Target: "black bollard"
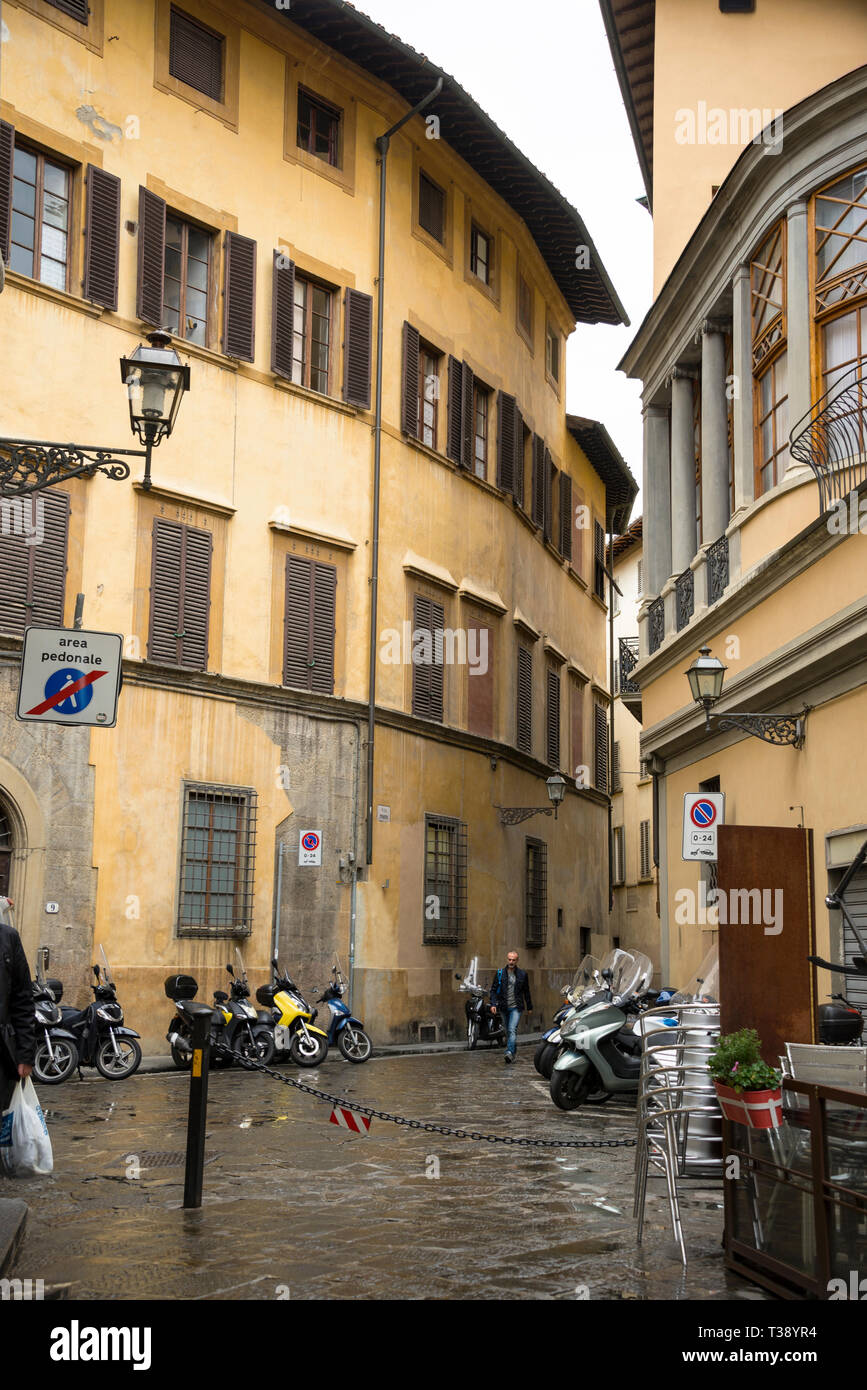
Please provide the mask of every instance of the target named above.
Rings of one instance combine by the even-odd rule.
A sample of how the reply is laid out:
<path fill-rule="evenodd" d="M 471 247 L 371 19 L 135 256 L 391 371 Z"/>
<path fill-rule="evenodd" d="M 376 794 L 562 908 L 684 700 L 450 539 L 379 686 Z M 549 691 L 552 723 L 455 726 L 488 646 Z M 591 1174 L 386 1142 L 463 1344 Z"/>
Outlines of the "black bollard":
<path fill-rule="evenodd" d="M 210 1033 L 213 1011 L 207 1005 L 183 1001 L 177 1005 L 191 1023 L 192 1062 L 189 1103 L 184 1195 L 183 1207 L 195 1209 L 201 1207 L 207 1106 L 210 1044 Z"/>

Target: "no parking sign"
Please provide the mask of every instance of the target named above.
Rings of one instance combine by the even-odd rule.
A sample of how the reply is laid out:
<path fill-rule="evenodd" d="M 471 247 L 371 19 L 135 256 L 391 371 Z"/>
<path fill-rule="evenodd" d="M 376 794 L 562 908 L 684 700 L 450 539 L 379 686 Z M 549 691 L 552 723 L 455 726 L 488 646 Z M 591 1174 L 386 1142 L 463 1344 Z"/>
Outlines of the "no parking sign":
<path fill-rule="evenodd" d="M 684 860 L 699 860 L 713 862 L 717 860 L 717 826 L 724 822 L 724 793 L 693 793 L 684 795 L 683 834 L 682 856 Z"/>
<path fill-rule="evenodd" d="M 299 855 L 298 862 L 299 866 L 316 866 L 321 865 L 321 852 L 322 848 L 321 831 L 315 830 L 301 830 L 299 837 Z"/>

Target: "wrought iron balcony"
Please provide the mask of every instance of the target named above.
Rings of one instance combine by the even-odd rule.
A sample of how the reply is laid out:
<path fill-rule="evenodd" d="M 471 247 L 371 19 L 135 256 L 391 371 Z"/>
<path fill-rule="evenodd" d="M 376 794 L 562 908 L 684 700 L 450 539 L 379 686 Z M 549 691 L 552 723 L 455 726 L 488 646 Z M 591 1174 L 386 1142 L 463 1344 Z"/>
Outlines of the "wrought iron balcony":
<path fill-rule="evenodd" d="M 619 692 L 621 696 L 628 695 L 640 695 L 640 688 L 631 678 L 631 674 L 638 663 L 639 653 L 639 639 L 635 637 L 626 638 L 620 637 L 619 642 Z"/>
<path fill-rule="evenodd" d="M 649 652 L 653 654 L 662 644 L 665 637 L 665 623 L 664 602 L 663 598 L 657 598 L 650 606 L 648 611 L 649 631 Z"/>
<path fill-rule="evenodd" d="M 679 576 L 675 582 L 676 614 L 676 630 L 680 631 L 687 626 L 694 612 L 694 572 L 688 569 Z"/>
<path fill-rule="evenodd" d="M 729 552 L 728 539 L 724 534 L 708 548 L 706 557 L 708 602 L 709 606 L 716 603 L 722 596 L 729 582 Z"/>
<path fill-rule="evenodd" d="M 794 426 L 790 434 L 789 445 L 791 457 L 810 466 L 818 483 L 820 516 L 837 501 L 845 498 L 867 478 L 867 364 L 862 360 L 823 394 Z"/>

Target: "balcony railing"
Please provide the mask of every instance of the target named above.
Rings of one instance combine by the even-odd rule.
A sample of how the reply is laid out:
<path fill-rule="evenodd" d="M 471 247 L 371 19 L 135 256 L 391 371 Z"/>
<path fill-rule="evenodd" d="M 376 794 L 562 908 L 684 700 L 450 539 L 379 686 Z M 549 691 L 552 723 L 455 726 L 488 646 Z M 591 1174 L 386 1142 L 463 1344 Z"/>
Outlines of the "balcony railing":
<path fill-rule="evenodd" d="M 636 695 L 640 696 L 641 692 L 637 683 L 631 679 L 631 674 L 638 663 L 639 653 L 639 639 L 635 637 L 625 638 L 620 637 L 619 642 L 619 691 L 621 696 Z"/>
<path fill-rule="evenodd" d="M 650 606 L 648 611 L 649 633 L 649 652 L 653 654 L 662 644 L 665 637 L 665 625 L 664 602 L 663 598 L 658 598 Z"/>
<path fill-rule="evenodd" d="M 709 606 L 716 603 L 722 596 L 729 582 L 729 552 L 728 539 L 724 534 L 708 548 L 706 561 L 707 565 L 707 580 L 708 602 Z"/>
<path fill-rule="evenodd" d="M 676 630 L 680 631 L 687 626 L 694 612 L 694 572 L 688 569 L 679 576 L 675 582 L 676 614 Z"/>
<path fill-rule="evenodd" d="M 862 360 L 823 394 L 794 426 L 790 434 L 790 454 L 797 461 L 808 464 L 816 478 L 819 491 L 819 515 L 824 514 L 837 500 L 841 500 L 867 478 L 867 364 Z"/>

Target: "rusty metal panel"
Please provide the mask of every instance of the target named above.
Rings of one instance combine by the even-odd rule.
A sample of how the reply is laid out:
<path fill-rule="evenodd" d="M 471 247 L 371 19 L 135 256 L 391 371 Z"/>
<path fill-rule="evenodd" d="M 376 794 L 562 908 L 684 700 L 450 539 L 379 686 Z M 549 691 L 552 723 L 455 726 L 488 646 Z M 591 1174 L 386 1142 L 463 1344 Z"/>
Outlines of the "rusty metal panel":
<path fill-rule="evenodd" d="M 812 1043 L 817 1040 L 815 1022 L 815 972 L 807 957 L 815 951 L 813 887 L 812 832 L 803 828 L 727 825 L 718 828 L 718 885 L 722 898 L 719 933 L 721 1028 L 726 1033 L 753 1026 L 761 1036 L 764 1059 L 775 1066 L 786 1042 Z"/>

